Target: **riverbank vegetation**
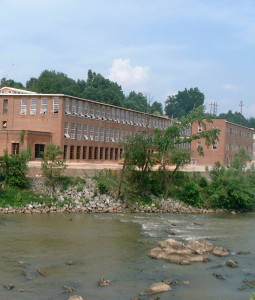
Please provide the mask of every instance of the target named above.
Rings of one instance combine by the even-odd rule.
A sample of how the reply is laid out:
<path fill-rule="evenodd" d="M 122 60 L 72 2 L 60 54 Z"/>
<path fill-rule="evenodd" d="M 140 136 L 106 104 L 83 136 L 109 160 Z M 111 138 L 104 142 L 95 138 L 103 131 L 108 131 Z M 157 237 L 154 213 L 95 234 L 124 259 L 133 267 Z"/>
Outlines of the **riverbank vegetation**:
<path fill-rule="evenodd" d="M 93 196 L 107 194 L 116 199 L 120 199 L 128 206 L 134 203 L 151 204 L 156 199 L 174 199 L 182 201 L 189 205 L 201 208 L 220 208 L 239 211 L 252 209 L 255 205 L 255 171 L 253 167 L 246 171 L 246 165 L 250 158 L 242 148 L 236 153 L 230 166 L 225 167 L 218 163 L 211 170 L 202 175 L 197 172 L 183 172 L 179 169 L 190 162 L 190 151 L 187 146 L 191 141 L 203 139 L 207 146 L 214 144 L 218 137 L 219 131 L 216 127 L 207 131 L 204 119 L 211 121 L 203 112 L 203 107 L 199 107 L 165 130 L 156 130 L 153 135 L 145 131 L 128 138 L 122 145 L 124 149 L 122 172 L 106 170 L 96 173 L 93 179 L 96 183 Z M 77 185 L 77 190 L 83 191 L 86 183 L 86 178 L 74 179 L 62 175 L 65 165 L 60 148 L 54 145 L 48 145 L 42 160 L 42 171 L 47 187 L 46 199 L 29 191 L 29 179 L 26 175 L 28 170 L 27 165 L 30 156 L 28 151 L 24 151 L 19 155 L 10 155 L 6 152 L 0 159 L 0 206 L 12 205 L 19 206 L 35 202 L 40 203 L 44 202 L 53 203 L 57 200 L 56 189 L 65 191 L 70 186 Z M 195 121 L 205 129 L 201 132 L 191 135 L 186 133 L 187 128 Z M 203 147 L 198 147 L 199 154 L 203 156 Z"/>

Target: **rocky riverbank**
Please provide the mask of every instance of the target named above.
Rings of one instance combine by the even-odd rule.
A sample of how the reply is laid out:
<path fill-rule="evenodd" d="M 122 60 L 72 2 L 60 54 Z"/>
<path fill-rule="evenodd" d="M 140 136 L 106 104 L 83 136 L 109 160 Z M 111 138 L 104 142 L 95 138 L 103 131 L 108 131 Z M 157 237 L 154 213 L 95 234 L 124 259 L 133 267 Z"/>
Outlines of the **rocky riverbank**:
<path fill-rule="evenodd" d="M 86 183 L 69 186 L 64 190 L 62 186 L 56 187 L 54 195 L 55 200 L 52 200 L 52 204 L 43 204 L 42 199 L 46 197 L 53 199 L 52 189 L 45 182 L 44 178 L 40 177 L 41 178 L 31 178 L 31 191 L 38 195 L 39 203 L 32 203 L 22 207 L 14 207 L 8 206 L 0 209 L 0 213 L 8 214 L 17 213 L 23 213 L 27 214 L 34 213 L 46 214 L 51 213 L 188 213 L 215 213 L 226 212 L 226 210 L 218 209 L 204 209 L 191 206 L 184 203 L 170 198 L 166 199 L 162 199 L 151 196 L 152 200 L 151 204 L 131 203 L 126 203 L 112 195 L 108 194 L 100 194 L 98 190 L 96 181 L 90 178 L 86 179 Z"/>

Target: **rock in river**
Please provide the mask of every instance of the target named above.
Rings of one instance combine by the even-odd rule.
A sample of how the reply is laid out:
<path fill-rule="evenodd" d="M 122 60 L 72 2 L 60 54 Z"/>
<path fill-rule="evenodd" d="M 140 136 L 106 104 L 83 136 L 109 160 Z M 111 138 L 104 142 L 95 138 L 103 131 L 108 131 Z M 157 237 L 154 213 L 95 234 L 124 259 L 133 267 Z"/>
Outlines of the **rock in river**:
<path fill-rule="evenodd" d="M 170 291 L 171 289 L 171 287 L 167 284 L 163 282 L 158 282 L 153 284 L 147 289 L 140 294 L 142 296 L 149 295 L 162 292 Z"/>

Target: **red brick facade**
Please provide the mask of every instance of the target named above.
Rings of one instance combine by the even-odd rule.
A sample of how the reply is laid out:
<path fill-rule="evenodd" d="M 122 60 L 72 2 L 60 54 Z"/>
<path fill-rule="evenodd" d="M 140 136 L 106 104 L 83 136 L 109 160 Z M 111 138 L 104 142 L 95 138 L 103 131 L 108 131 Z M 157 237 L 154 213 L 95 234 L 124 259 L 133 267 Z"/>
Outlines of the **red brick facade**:
<path fill-rule="evenodd" d="M 151 132 L 156 128 L 160 128 L 165 129 L 171 124 L 170 120 L 163 117 L 148 114 L 97 102 L 59 94 L 38 94 L 26 93 L 20 94 L 20 89 L 14 93 L 4 90 L 0 95 L 0 155 L 3 155 L 4 149 L 8 149 L 9 153 L 15 152 L 14 148 L 30 147 L 33 159 L 40 158 L 40 152 L 44 150 L 46 145 L 51 143 L 59 146 L 64 153 L 64 157 L 68 160 L 84 161 L 104 161 L 113 160 L 118 161 L 123 150 L 119 143 L 128 136 L 138 132 L 144 131 Z M 24 129 L 25 133 L 24 138 L 21 142 L 20 136 Z"/>
<path fill-rule="evenodd" d="M 254 130 L 246 127 L 231 123 L 225 120 L 218 119 L 214 119 L 212 123 L 206 123 L 207 125 L 206 129 L 211 129 L 215 127 L 220 129 L 219 141 L 212 145 L 207 147 L 204 140 L 199 140 L 191 142 L 191 151 L 192 153 L 191 158 L 193 164 L 202 165 L 214 165 L 218 161 L 225 165 L 229 165 L 233 159 L 233 155 L 241 148 L 245 148 L 245 149 L 252 158 L 253 146 L 253 134 Z M 197 123 L 192 124 L 192 135 L 205 129 L 199 127 Z M 197 148 L 200 144 L 204 150 L 204 156 L 198 156 Z"/>

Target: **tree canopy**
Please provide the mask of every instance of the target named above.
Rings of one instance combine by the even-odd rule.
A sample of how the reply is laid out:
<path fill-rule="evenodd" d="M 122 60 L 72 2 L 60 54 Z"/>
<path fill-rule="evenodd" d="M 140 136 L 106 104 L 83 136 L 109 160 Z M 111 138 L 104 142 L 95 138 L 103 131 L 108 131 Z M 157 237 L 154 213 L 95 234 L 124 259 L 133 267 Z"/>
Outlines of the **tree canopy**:
<path fill-rule="evenodd" d="M 7 79 L 4 77 L 3 77 L 0 82 L 0 88 L 5 87 L 10 87 L 19 89 L 23 89 L 25 88 L 21 82 L 17 82 L 11 79 Z"/>
<path fill-rule="evenodd" d="M 179 91 L 176 95 L 170 96 L 169 95 L 165 103 L 165 110 L 166 114 L 170 117 L 176 118 L 180 118 L 187 115 L 188 113 L 197 107 L 198 107 L 204 104 L 204 95 L 197 87 L 195 88 L 186 89 L 183 91 Z"/>

